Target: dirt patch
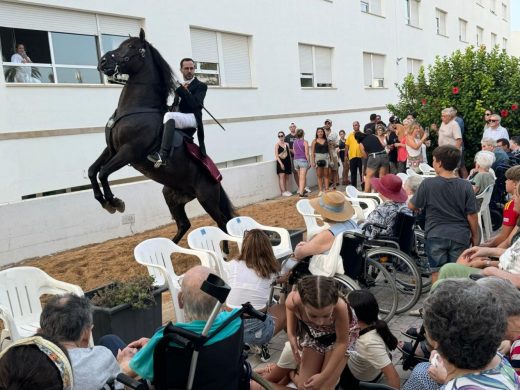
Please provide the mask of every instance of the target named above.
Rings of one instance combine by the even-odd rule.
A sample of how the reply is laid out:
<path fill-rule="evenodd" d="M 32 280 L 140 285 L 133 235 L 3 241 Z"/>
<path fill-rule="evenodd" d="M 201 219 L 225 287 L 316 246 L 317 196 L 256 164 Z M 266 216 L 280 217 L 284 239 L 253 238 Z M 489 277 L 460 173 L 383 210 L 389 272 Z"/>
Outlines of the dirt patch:
<path fill-rule="evenodd" d="M 109 283 L 115 280 L 126 280 L 138 274 L 147 274 L 146 268 L 140 265 L 134 260 L 133 253 L 135 246 L 145 239 L 157 237 L 173 237 L 176 232 L 176 225 L 173 223 L 159 228 L 140 233 L 127 237 L 114 239 L 98 244 L 94 244 L 39 258 L 26 260 L 17 264 L 38 267 L 56 279 L 79 285 L 86 291 Z M 299 199 L 296 195 L 289 198 L 280 198 L 250 205 L 237 210 L 237 215 L 246 215 L 265 225 L 296 229 L 305 227 L 303 219 L 297 211 L 295 205 Z M 173 260 L 176 273 L 182 273 L 198 262 L 189 256 L 175 256 Z M 192 229 L 204 226 L 217 226 L 208 216 L 191 219 Z M 187 248 L 187 233 L 179 245 Z M 236 248 L 230 253 L 236 252 Z"/>

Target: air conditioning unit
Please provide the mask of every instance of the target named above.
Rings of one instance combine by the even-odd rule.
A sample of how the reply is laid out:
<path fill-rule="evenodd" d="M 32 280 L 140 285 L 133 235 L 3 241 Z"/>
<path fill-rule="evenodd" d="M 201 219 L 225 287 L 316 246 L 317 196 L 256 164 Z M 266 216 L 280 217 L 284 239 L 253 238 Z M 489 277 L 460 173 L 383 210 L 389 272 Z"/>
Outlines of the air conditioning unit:
<path fill-rule="evenodd" d="M 372 83 L 372 87 L 375 88 L 383 88 L 384 86 L 384 79 L 380 78 L 376 79 L 373 79 Z"/>

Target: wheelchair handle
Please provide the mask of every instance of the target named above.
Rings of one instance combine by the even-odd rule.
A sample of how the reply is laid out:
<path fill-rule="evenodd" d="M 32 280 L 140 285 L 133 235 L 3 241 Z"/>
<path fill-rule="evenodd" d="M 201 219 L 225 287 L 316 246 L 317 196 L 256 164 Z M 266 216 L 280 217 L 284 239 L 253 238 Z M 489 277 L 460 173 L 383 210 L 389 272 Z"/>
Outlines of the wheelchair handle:
<path fill-rule="evenodd" d="M 373 226 L 375 227 L 383 230 L 387 228 L 387 226 L 378 223 L 366 222 L 365 221 L 363 228 L 361 229 L 366 230 L 367 226 Z"/>
<path fill-rule="evenodd" d="M 251 317 L 254 318 L 261 320 L 262 322 L 266 320 L 268 314 L 257 310 L 252 306 L 250 302 L 248 302 L 243 304 L 242 303 L 242 307 L 241 311 Z"/>
<path fill-rule="evenodd" d="M 226 301 L 228 295 L 231 290 L 231 287 L 225 283 L 223 279 L 214 274 L 210 273 L 207 278 L 203 283 L 200 289 L 209 295 L 215 298 L 222 304 Z"/>
<path fill-rule="evenodd" d="M 146 384 L 136 380 L 127 375 L 123 373 L 121 373 L 117 375 L 116 380 L 121 383 L 130 388 L 136 390 L 148 390 L 149 388 Z"/>

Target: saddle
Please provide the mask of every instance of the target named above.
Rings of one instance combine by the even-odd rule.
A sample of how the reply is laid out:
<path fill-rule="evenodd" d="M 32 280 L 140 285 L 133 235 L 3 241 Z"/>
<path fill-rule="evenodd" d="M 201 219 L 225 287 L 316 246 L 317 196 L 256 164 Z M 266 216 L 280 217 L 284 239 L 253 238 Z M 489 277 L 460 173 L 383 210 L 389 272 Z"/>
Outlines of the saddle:
<path fill-rule="evenodd" d="M 199 146 L 193 142 L 193 135 L 197 129 L 192 129 L 177 129 L 174 133 L 174 138 L 171 153 L 175 150 L 184 147 L 191 158 L 203 166 L 207 173 L 218 183 L 222 180 L 222 176 L 216 165 L 209 156 L 202 157 Z"/>

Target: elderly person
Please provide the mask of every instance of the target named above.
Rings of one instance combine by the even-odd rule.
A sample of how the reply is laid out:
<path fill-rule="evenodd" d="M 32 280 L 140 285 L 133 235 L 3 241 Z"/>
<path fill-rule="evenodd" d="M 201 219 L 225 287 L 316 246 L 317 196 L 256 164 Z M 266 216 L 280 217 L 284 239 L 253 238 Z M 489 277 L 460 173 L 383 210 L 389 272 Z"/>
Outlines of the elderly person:
<path fill-rule="evenodd" d="M 486 151 L 479 151 L 475 156 L 475 168 L 471 170 L 470 174 L 468 177 L 468 179 L 472 184 L 475 195 L 479 195 L 489 186 L 495 184 L 495 178 L 493 174 L 489 171 L 495 159 L 494 154 Z"/>
<path fill-rule="evenodd" d="M 483 141 L 486 138 L 490 138 L 496 141 L 502 138 L 509 140 L 509 135 L 507 129 L 500 125 L 501 119 L 500 115 L 496 114 L 493 114 L 488 117 L 488 122 L 489 126 L 485 129 L 482 138 Z"/>
<path fill-rule="evenodd" d="M 184 310 L 185 322 L 175 325 L 197 333 L 201 333 L 214 308 L 217 301 L 215 298 L 203 292 L 200 288 L 211 272 L 209 268 L 201 266 L 195 266 L 187 271 L 182 279 L 181 290 L 178 297 L 180 307 Z M 148 380 L 153 379 L 154 355 L 154 349 L 158 342 L 162 339 L 164 328 L 160 328 L 154 335 L 135 355 L 131 360 L 129 364 L 129 369 L 124 371 L 137 373 L 141 377 Z M 241 324 L 241 318 L 236 318 L 226 327 L 220 332 L 208 341 L 205 345 L 209 345 L 225 339 L 236 333 L 239 329 Z M 210 334 L 223 324 L 235 311 L 228 312 L 224 311 L 218 314 L 209 331 Z"/>
<path fill-rule="evenodd" d="M 456 115 L 456 111 L 452 107 L 446 108 L 441 111 L 441 117 L 442 123 L 438 131 L 438 146 L 451 145 L 456 147 L 459 151 L 462 147 L 462 133 L 460 127 L 455 119 Z M 437 127 L 433 124 L 430 128 L 434 129 Z"/>
<path fill-rule="evenodd" d="M 56 390 L 71 390 L 75 388 L 87 389 L 83 387 L 74 386 L 74 380 L 71 366 L 65 349 L 57 341 L 41 335 L 37 335 L 19 340 L 0 353 L 0 389 L 5 390 L 11 389 L 22 390 L 33 390 L 37 389 Z"/>
<path fill-rule="evenodd" d="M 508 161 L 509 157 L 505 151 L 502 148 L 498 147 L 495 140 L 491 138 L 483 138 L 481 141 L 481 149 L 484 151 L 488 151 L 493 153 L 495 157 L 495 160 L 491 168 L 495 169 L 504 162 Z"/>
<path fill-rule="evenodd" d="M 500 305 L 504 312 L 506 320 L 506 325 L 505 332 L 501 338 L 503 340 L 497 350 L 507 356 L 515 347 L 515 342 L 520 336 L 520 308 L 517 303 L 520 299 L 520 293 L 510 282 L 496 278 L 484 278 L 479 280 L 475 283 L 470 280 L 459 280 L 454 282 L 473 287 L 477 286 L 488 290 L 494 297 L 496 302 Z M 428 390 L 435 390 L 439 389 L 441 385 L 447 382 L 449 373 L 446 371 L 445 366 L 436 359 L 437 368 L 429 363 L 420 363 L 414 369 L 408 380 L 404 385 L 403 390 L 413 390 L 417 389 Z M 509 367 L 507 362 L 503 362 L 511 377 L 514 378 L 514 374 Z M 485 381 L 480 385 L 489 385 L 484 389 L 494 388 L 491 383 Z M 512 360 L 513 368 L 518 361 Z M 505 389 L 513 388 L 515 387 L 497 387 Z M 457 313 L 462 314 L 460 309 Z M 493 330 L 489 328 L 489 333 Z M 491 335 L 499 337 L 500 335 Z M 481 389 L 480 386 L 475 389 Z M 510 357 L 513 358 L 512 352 Z"/>
<path fill-rule="evenodd" d="M 75 389 L 82 390 L 94 390 L 101 389 L 109 378 L 117 376 L 121 371 L 118 362 L 110 350 L 102 346 L 89 347 L 89 343 L 92 334 L 93 322 L 90 303 L 87 298 L 71 294 L 53 296 L 43 309 L 40 318 L 41 333 L 56 339 L 67 349 L 74 374 Z M 120 341 L 122 351 L 117 358 L 121 361 L 130 359 L 136 351 L 137 344 L 123 349 L 124 343 Z"/>

